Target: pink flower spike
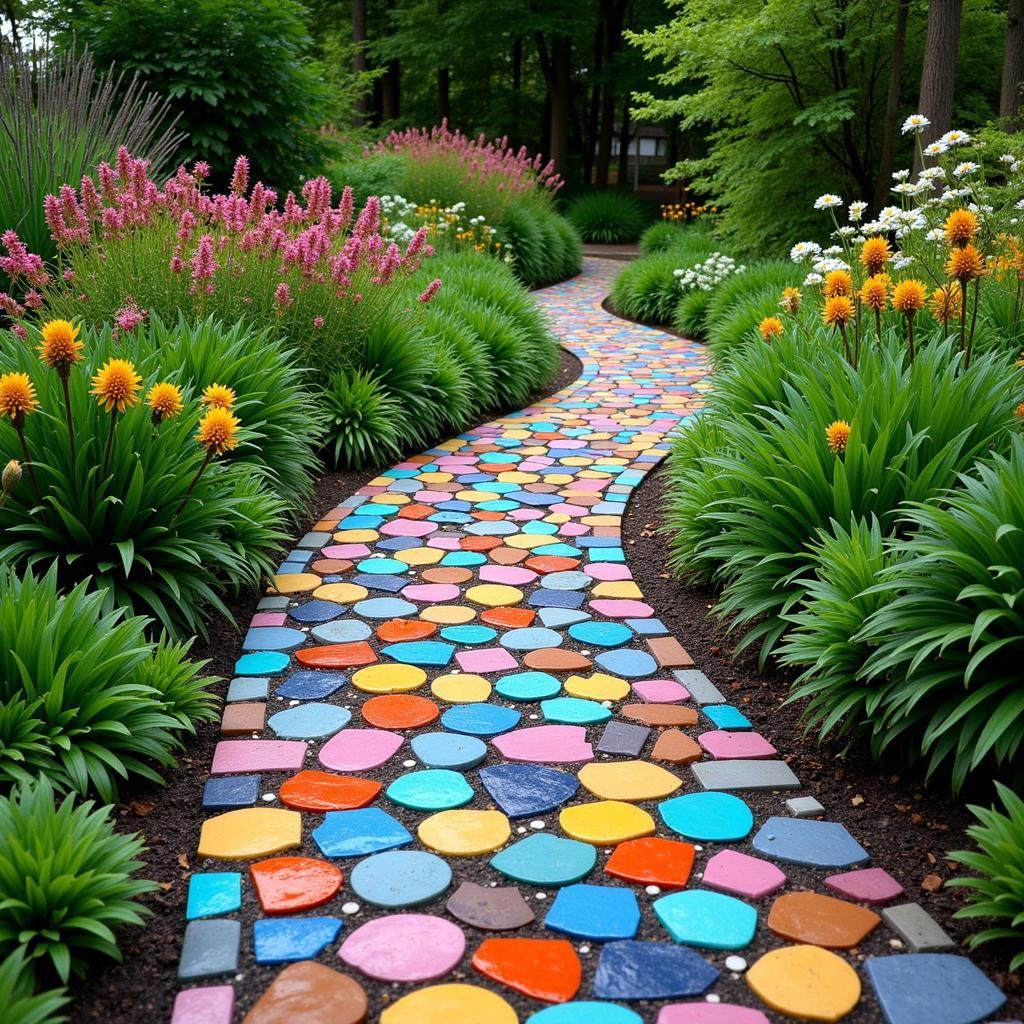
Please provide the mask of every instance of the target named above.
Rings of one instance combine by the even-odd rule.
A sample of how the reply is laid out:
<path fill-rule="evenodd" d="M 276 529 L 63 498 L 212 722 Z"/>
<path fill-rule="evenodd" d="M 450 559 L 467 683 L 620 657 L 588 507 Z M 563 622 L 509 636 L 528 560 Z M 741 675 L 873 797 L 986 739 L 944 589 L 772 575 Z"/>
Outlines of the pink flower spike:
<path fill-rule="evenodd" d="M 432 300 L 439 290 L 442 284 L 441 279 L 437 278 L 428 284 L 428 285 L 418 297 L 418 301 L 424 303 L 428 303 Z"/>
<path fill-rule="evenodd" d="M 291 304 L 292 300 L 291 292 L 288 283 L 282 282 L 277 285 L 274 294 L 274 299 L 280 309 L 284 310 Z"/>
<path fill-rule="evenodd" d="M 247 191 L 250 171 L 249 159 L 243 155 L 239 155 L 235 163 L 230 185 L 232 192 L 237 195 L 242 195 Z"/>

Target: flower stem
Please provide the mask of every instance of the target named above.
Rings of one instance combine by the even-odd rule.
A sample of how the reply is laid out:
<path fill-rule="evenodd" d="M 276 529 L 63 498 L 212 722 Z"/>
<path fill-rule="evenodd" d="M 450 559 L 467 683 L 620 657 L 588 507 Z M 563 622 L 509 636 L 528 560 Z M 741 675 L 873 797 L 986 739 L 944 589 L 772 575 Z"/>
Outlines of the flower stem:
<path fill-rule="evenodd" d="M 840 325 L 839 329 L 843 342 L 846 361 L 849 363 L 851 354 L 850 351 L 849 343 L 846 332 L 845 325 Z"/>
<path fill-rule="evenodd" d="M 963 351 L 965 346 L 966 324 L 967 300 L 967 283 L 964 279 L 960 281 L 961 293 L 960 337 L 959 346 L 959 351 Z"/>
<path fill-rule="evenodd" d="M 19 438 L 29 476 L 38 501 L 42 505 L 42 494 L 29 452 L 22 423 L 16 419 L 14 422 L 15 429 Z"/>
<path fill-rule="evenodd" d="M 908 342 L 910 363 L 913 365 L 916 353 L 915 350 L 915 346 L 913 322 L 913 313 L 907 317 L 908 327 Z"/>
<path fill-rule="evenodd" d="M 973 339 L 975 331 L 978 309 L 980 293 L 980 277 L 975 279 L 975 290 L 970 329 L 968 337 L 964 366 L 965 371 L 969 368 L 973 346 Z"/>
<path fill-rule="evenodd" d="M 68 376 L 64 373 L 60 373 L 60 377 L 62 385 L 65 405 L 66 423 L 68 432 L 70 456 L 72 468 L 74 468 L 76 461 L 76 454 L 75 439 L 72 418 Z"/>
<path fill-rule="evenodd" d="M 192 480 L 180 504 L 172 517 L 172 523 L 178 518 L 185 506 L 192 492 L 213 456 L 212 450 L 207 450 L 204 460 Z"/>
<path fill-rule="evenodd" d="M 111 413 L 110 429 L 108 435 L 103 458 L 101 475 L 105 475 L 106 473 L 113 442 L 118 409 L 114 408 Z"/>
<path fill-rule="evenodd" d="M 877 340 L 880 347 L 882 340 L 882 334 L 881 311 L 876 309 L 875 312 Z"/>

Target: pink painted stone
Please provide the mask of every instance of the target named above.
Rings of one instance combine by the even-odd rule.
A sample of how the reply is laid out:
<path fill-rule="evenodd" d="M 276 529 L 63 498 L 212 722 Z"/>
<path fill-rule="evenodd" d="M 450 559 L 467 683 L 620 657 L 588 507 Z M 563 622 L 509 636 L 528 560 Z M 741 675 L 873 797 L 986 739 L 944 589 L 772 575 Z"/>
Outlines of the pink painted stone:
<path fill-rule="evenodd" d="M 900 883 L 882 868 L 864 868 L 826 877 L 824 883 L 827 888 L 852 900 L 872 904 L 884 904 L 900 896 L 905 891 Z"/>
<path fill-rule="evenodd" d="M 586 740 L 586 728 L 581 726 L 547 725 L 515 730 L 496 737 L 491 741 L 504 757 L 513 761 L 548 763 L 564 763 L 594 760 L 592 745 Z"/>
<path fill-rule="evenodd" d="M 712 730 L 698 736 L 698 741 L 702 748 L 716 760 L 747 759 L 771 759 L 777 755 L 777 749 L 758 733 L 747 731 L 734 732 L 722 730 Z"/>
<path fill-rule="evenodd" d="M 649 605 L 641 601 L 626 599 L 598 599 L 589 603 L 589 607 L 598 613 L 611 618 L 645 618 L 654 616 L 654 609 Z"/>
<path fill-rule="evenodd" d="M 587 442 L 578 439 L 558 438 L 550 441 L 548 446 L 551 451 L 566 449 L 574 450 L 586 447 Z"/>
<path fill-rule="evenodd" d="M 592 578 L 602 581 L 613 581 L 632 580 L 631 570 L 625 565 L 618 563 L 593 563 L 584 567 L 583 571 Z"/>
<path fill-rule="evenodd" d="M 506 649 L 499 647 L 458 652 L 455 656 L 462 670 L 471 673 L 488 673 L 513 669 L 519 667 L 516 660 Z"/>
<path fill-rule="evenodd" d="M 405 740 L 401 735 L 384 730 L 368 729 L 343 729 L 332 737 L 319 752 L 319 760 L 325 766 L 336 771 L 365 771 L 379 766 L 392 757 Z"/>
<path fill-rule="evenodd" d="M 416 493 L 414 497 L 417 502 L 425 504 L 432 504 L 441 501 L 449 500 L 450 495 L 446 492 L 428 490 L 424 490 Z"/>
<path fill-rule="evenodd" d="M 217 985 L 190 989 L 181 991 L 176 995 L 170 1024 L 231 1024 L 233 1015 L 235 996 L 233 987 L 229 985 Z"/>
<path fill-rule="evenodd" d="M 422 465 L 416 462 L 406 461 L 395 466 L 394 468 L 400 470 L 414 470 L 419 472 L 423 469 Z"/>
<path fill-rule="evenodd" d="M 457 600 L 461 594 L 458 586 L 453 584 L 431 584 L 414 584 L 404 587 L 401 592 L 402 597 L 411 601 L 431 604 L 447 602 Z"/>
<path fill-rule="evenodd" d="M 550 506 L 550 511 L 571 516 L 582 516 L 589 514 L 589 508 L 575 504 L 563 502 Z"/>
<path fill-rule="evenodd" d="M 461 960 L 465 952 L 466 938 L 460 927 L 440 917 L 416 913 L 390 915 L 369 921 L 358 928 L 344 941 L 338 952 L 340 959 L 369 977 L 386 982 L 420 982 L 439 978 L 450 972 Z"/>
<path fill-rule="evenodd" d="M 689 699 L 690 695 L 686 688 L 674 680 L 664 679 L 638 681 L 632 684 L 633 691 L 642 701 L 650 703 L 672 703 Z"/>
<path fill-rule="evenodd" d="M 522 567 L 485 564 L 480 567 L 479 576 L 481 581 L 503 584 L 516 585 L 528 583 L 537 579 L 538 573 Z"/>
<path fill-rule="evenodd" d="M 567 522 L 559 529 L 558 534 L 562 536 L 568 536 L 572 537 L 585 535 L 590 532 L 590 527 L 586 526 L 581 523 L 571 522 Z"/>
<path fill-rule="evenodd" d="M 287 614 L 283 612 L 279 613 L 275 612 L 261 612 L 253 615 L 250 625 L 252 627 L 275 627 L 284 625 L 287 618 Z"/>
<path fill-rule="evenodd" d="M 367 545 L 359 543 L 340 544 L 330 545 L 322 549 L 323 556 L 329 558 L 344 558 L 348 559 L 366 556 L 370 554 L 370 550 Z"/>
<path fill-rule="evenodd" d="M 523 508 L 511 510 L 506 513 L 506 517 L 510 520 L 519 522 L 540 519 L 545 516 L 545 512 L 539 509 L 523 507 Z"/>
<path fill-rule="evenodd" d="M 302 767 L 308 745 L 305 741 L 276 740 L 225 740 L 217 743 L 210 771 L 213 775 L 252 771 L 296 771 Z"/>
<path fill-rule="evenodd" d="M 439 549 L 452 551 L 460 549 L 460 541 L 458 537 L 440 536 L 431 538 L 425 546 Z"/>
<path fill-rule="evenodd" d="M 421 520 L 397 519 L 384 523 L 379 529 L 379 533 L 389 536 L 416 537 L 426 536 L 437 531 L 438 524 Z"/>
<path fill-rule="evenodd" d="M 691 1003 L 669 1005 L 661 1008 L 655 1024 L 770 1024 L 769 1018 L 759 1010 L 734 1004 L 695 1002 Z"/>
<path fill-rule="evenodd" d="M 786 881 L 786 876 L 778 867 L 761 859 L 726 848 L 711 857 L 704 869 L 702 881 L 708 887 L 729 893 L 756 899 L 778 890 Z"/>

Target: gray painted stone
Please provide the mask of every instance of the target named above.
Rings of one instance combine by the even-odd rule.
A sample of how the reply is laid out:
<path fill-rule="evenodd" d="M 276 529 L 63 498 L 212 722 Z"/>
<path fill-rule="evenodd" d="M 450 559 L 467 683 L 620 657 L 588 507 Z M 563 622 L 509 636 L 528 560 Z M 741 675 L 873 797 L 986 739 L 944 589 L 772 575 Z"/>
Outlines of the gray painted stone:
<path fill-rule="evenodd" d="M 263 597 L 258 603 L 257 610 L 262 611 L 279 611 L 287 609 L 290 603 L 289 597 L 282 595 Z"/>
<path fill-rule="evenodd" d="M 231 680 L 226 697 L 226 702 L 265 700 L 268 696 L 269 686 L 269 677 L 238 677 Z"/>
<path fill-rule="evenodd" d="M 689 691 L 693 700 L 699 705 L 727 703 L 726 698 L 710 681 L 700 670 L 691 669 L 689 670 L 677 670 L 672 672 L 673 677 Z"/>
<path fill-rule="evenodd" d="M 196 980 L 234 973 L 238 970 L 241 925 L 239 921 L 227 919 L 193 920 L 187 924 L 177 976 L 181 980 Z"/>
<path fill-rule="evenodd" d="M 919 904 L 911 903 L 883 909 L 881 912 L 883 919 L 907 944 L 913 953 L 943 952 L 955 948 L 955 943 L 929 914 Z"/>
<path fill-rule="evenodd" d="M 786 802 L 786 806 L 790 814 L 797 818 L 810 817 L 816 817 L 824 814 L 825 810 L 819 801 L 813 797 L 809 796 L 789 798 Z"/>
<path fill-rule="evenodd" d="M 602 753 L 638 756 L 642 750 L 651 732 L 649 728 L 643 726 L 630 724 L 615 720 L 607 724 L 596 746 L 596 750 Z"/>
<path fill-rule="evenodd" d="M 331 542 L 332 533 L 315 531 L 304 535 L 297 543 L 298 548 L 319 550 Z"/>
<path fill-rule="evenodd" d="M 774 760 L 723 760 L 694 763 L 690 767 L 704 790 L 779 790 L 800 788 L 800 781 L 784 761 Z"/>

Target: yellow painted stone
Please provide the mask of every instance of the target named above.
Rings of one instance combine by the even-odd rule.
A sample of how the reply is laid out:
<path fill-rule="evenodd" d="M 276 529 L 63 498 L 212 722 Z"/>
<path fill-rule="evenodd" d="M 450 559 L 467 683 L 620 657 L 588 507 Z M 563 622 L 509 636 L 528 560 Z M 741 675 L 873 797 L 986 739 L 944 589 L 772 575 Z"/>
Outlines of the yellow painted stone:
<path fill-rule="evenodd" d="M 615 526 L 621 524 L 621 520 L 618 516 L 604 515 L 590 515 L 582 518 L 581 521 L 584 525 L 593 526 Z"/>
<path fill-rule="evenodd" d="M 454 438 L 441 443 L 437 447 L 447 451 L 456 451 L 462 446 L 462 442 L 459 438 Z"/>
<path fill-rule="evenodd" d="M 410 502 L 411 498 L 408 494 L 391 491 L 388 491 L 383 493 L 374 495 L 370 498 L 370 503 L 376 503 L 386 505 L 403 505 Z"/>
<path fill-rule="evenodd" d="M 420 619 L 438 624 L 445 625 L 463 624 L 471 621 L 477 616 L 473 609 L 463 606 L 436 605 L 425 608 L 419 614 Z"/>
<path fill-rule="evenodd" d="M 499 584 L 480 584 L 467 590 L 465 594 L 466 599 L 486 607 L 500 607 L 516 605 L 522 602 L 524 596 L 522 591 L 515 587 Z"/>
<path fill-rule="evenodd" d="M 565 692 L 573 696 L 598 701 L 610 700 L 614 701 L 621 700 L 631 692 L 631 687 L 626 681 L 618 677 L 602 673 L 595 673 L 588 677 L 573 675 L 568 678 L 564 685 Z"/>
<path fill-rule="evenodd" d="M 476 856 L 499 849 L 512 836 L 508 818 L 501 812 L 494 810 L 446 810 L 434 814 L 420 822 L 417 833 L 423 844 L 436 852 L 450 856 Z"/>
<path fill-rule="evenodd" d="M 628 460 L 622 458 L 610 456 L 606 456 L 595 460 L 594 464 L 597 465 L 620 466 L 624 466 L 628 464 Z"/>
<path fill-rule="evenodd" d="M 592 470 L 583 470 L 577 475 L 581 479 L 606 479 L 612 476 L 610 472 L 604 472 L 590 469 Z"/>
<path fill-rule="evenodd" d="M 424 685 L 427 679 L 426 672 L 416 666 L 399 664 L 378 664 L 363 668 L 354 673 L 351 680 L 352 684 L 361 691 L 378 694 L 407 692 L 418 689 Z"/>
<path fill-rule="evenodd" d="M 347 529 L 338 531 L 334 535 L 334 540 L 339 543 L 372 543 L 379 539 L 379 535 L 378 531 L 371 529 Z"/>
<path fill-rule="evenodd" d="M 505 433 L 505 437 L 516 440 L 525 440 L 531 436 L 531 432 L 523 429 L 509 430 Z"/>
<path fill-rule="evenodd" d="M 530 483 L 537 482 L 540 478 L 539 474 L 521 471 L 505 471 L 498 474 L 498 481 L 505 483 Z"/>
<path fill-rule="evenodd" d="M 503 538 L 505 546 L 520 549 L 529 549 L 553 543 L 552 537 L 548 535 L 528 534 L 513 534 Z"/>
<path fill-rule="evenodd" d="M 669 796 L 681 787 L 681 780 L 661 766 L 640 760 L 625 761 L 593 762 L 586 765 L 578 772 L 578 777 L 583 786 L 600 799 L 633 802 L 659 799 Z"/>
<path fill-rule="evenodd" d="M 275 575 L 273 585 L 268 588 L 268 593 L 286 594 L 309 591 L 321 584 L 322 578 L 316 574 L 308 573 L 292 573 Z"/>
<path fill-rule="evenodd" d="M 332 583 L 318 587 L 313 593 L 313 597 L 342 604 L 348 604 L 363 600 L 369 595 L 365 587 L 351 583 Z"/>
<path fill-rule="evenodd" d="M 407 549 L 393 554 L 396 559 L 414 566 L 434 564 L 442 559 L 446 552 L 441 549 L 425 547 Z"/>
<path fill-rule="evenodd" d="M 367 486 L 380 487 L 386 487 L 394 483 L 393 478 L 385 476 L 379 476 L 368 482 Z"/>
<path fill-rule="evenodd" d="M 472 503 L 479 503 L 498 500 L 502 497 L 498 492 L 468 489 L 457 492 L 455 496 L 456 499 Z"/>
<path fill-rule="evenodd" d="M 603 581 L 589 591 L 592 597 L 627 599 L 642 599 L 643 595 L 641 590 L 634 582 L 627 580 L 623 581 Z"/>
<path fill-rule="evenodd" d="M 548 456 L 550 453 L 548 447 L 537 445 L 524 447 L 517 450 L 517 453 L 524 457 L 538 455 Z"/>
<path fill-rule="evenodd" d="M 787 1016 L 812 1021 L 837 1022 L 853 1010 L 860 1000 L 861 984 L 856 971 L 841 957 L 827 950 L 812 945 L 798 945 L 775 949 L 762 956 L 746 973 L 747 983 L 757 996 L 772 1009 Z"/>
<path fill-rule="evenodd" d="M 554 485 L 562 485 L 570 483 L 575 479 L 571 474 L 551 474 L 544 477 L 545 482 Z"/>
<path fill-rule="evenodd" d="M 560 812 L 559 822 L 564 832 L 572 838 L 599 846 L 615 845 L 626 840 L 654 834 L 656 824 L 649 813 L 631 804 L 614 800 L 605 800 L 597 802 L 567 807 Z"/>
<path fill-rule="evenodd" d="M 542 520 L 549 523 L 561 525 L 568 521 L 572 518 L 566 513 L 551 513 Z"/>
<path fill-rule="evenodd" d="M 592 464 L 593 460 L 589 458 L 580 456 L 571 456 L 567 457 L 564 457 L 558 460 L 560 464 L 571 466 L 588 466 Z"/>
<path fill-rule="evenodd" d="M 519 1018 L 513 1008 L 502 998 L 489 990 L 466 984 L 452 983 L 426 987 L 411 992 L 381 1011 L 380 1024 L 518 1024 Z"/>
<path fill-rule="evenodd" d="M 431 684 L 431 691 L 434 696 L 449 703 L 472 703 L 486 701 L 490 695 L 492 690 L 491 684 L 481 676 L 473 674 L 443 675 L 434 679 Z"/>
<path fill-rule="evenodd" d="M 417 479 L 425 483 L 438 483 L 451 481 L 453 477 L 452 473 L 438 472 L 425 472 L 418 474 Z"/>
<path fill-rule="evenodd" d="M 301 844 L 301 815 L 296 811 L 274 808 L 250 808 L 227 812 L 203 821 L 197 856 L 231 860 L 260 858 L 297 847 Z"/>

